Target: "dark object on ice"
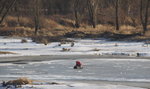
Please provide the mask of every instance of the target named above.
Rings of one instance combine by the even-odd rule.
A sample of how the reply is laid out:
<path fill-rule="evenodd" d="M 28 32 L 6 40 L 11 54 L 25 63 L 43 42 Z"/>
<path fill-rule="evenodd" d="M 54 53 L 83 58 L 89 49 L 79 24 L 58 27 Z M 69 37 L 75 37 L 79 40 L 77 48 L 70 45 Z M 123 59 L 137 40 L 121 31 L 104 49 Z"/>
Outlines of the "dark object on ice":
<path fill-rule="evenodd" d="M 7 86 L 5 81 L 2 82 L 2 87 L 6 87 Z"/>
<path fill-rule="evenodd" d="M 75 45 L 73 41 L 71 44 L 71 47 L 75 47 L 73 46 Z"/>
<path fill-rule="evenodd" d="M 50 84 L 54 85 L 58 85 L 60 84 L 56 82 L 52 82 Z"/>
<path fill-rule="evenodd" d="M 22 39 L 21 42 L 22 43 L 26 43 L 29 42 L 25 39 Z"/>
<path fill-rule="evenodd" d="M 76 61 L 76 66 L 75 64 L 74 69 L 83 69 L 82 65 L 80 61 Z"/>
<path fill-rule="evenodd" d="M 71 50 L 72 49 L 66 48 L 62 48 L 63 53 L 64 52 L 67 52 Z"/>
<path fill-rule="evenodd" d="M 74 66 L 74 69 L 83 69 L 83 67 L 78 66 Z"/>
<path fill-rule="evenodd" d="M 12 86 L 9 85 L 5 88 L 8 89 L 12 89 Z"/>
<path fill-rule="evenodd" d="M 140 53 L 137 53 L 137 57 L 141 56 L 140 55 Z"/>
<path fill-rule="evenodd" d="M 58 44 L 58 46 L 61 46 L 61 44 Z"/>

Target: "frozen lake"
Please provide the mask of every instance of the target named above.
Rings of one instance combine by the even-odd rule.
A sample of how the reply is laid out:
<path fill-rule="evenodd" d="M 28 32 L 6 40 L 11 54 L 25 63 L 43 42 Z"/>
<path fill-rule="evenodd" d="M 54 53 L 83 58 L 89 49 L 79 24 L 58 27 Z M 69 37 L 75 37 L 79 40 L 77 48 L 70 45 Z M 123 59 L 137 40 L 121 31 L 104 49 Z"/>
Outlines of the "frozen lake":
<path fill-rule="evenodd" d="M 92 89 L 108 89 L 108 85 L 110 89 L 138 89 L 140 88 L 135 88 L 120 86 L 118 85 L 136 86 L 134 87 L 150 88 L 150 60 L 150 46 L 142 42 L 129 42 L 113 41 L 109 41 L 105 39 L 70 39 L 75 41 L 73 47 L 71 47 L 71 43 L 60 44 L 60 42 L 52 42 L 47 45 L 34 43 L 31 39 L 26 38 L 28 42 L 26 43 L 21 43 L 21 38 L 14 38 L 0 37 L 0 52 L 11 52 L 14 54 L 0 54 L 0 82 L 3 80 L 10 80 L 17 79 L 20 77 L 26 77 L 30 79 L 36 80 L 40 80 L 54 82 L 52 81 L 61 82 L 69 82 L 69 85 L 71 82 L 82 83 L 87 83 L 87 88 L 84 89 L 91 89 L 89 84 L 96 84 L 96 87 L 98 84 L 98 88 L 93 88 Z M 85 67 L 81 70 L 74 70 L 73 67 L 77 59 L 82 62 Z M 73 88 L 76 89 L 82 89 L 86 85 L 82 84 L 80 88 Z M 70 89 L 70 87 L 64 88 L 60 87 L 57 89 L 65 89 Z M 64 48 L 71 50 L 69 51 L 63 51 Z M 41 89 L 46 89 L 44 88 L 38 88 Z M 51 89 L 56 89 L 58 88 L 53 88 Z M 113 84 L 113 88 L 112 85 L 110 85 Z M 29 88 L 24 88 L 27 89 Z"/>
<path fill-rule="evenodd" d="M 3 80 L 17 79 L 19 77 L 27 77 L 31 79 L 49 81 L 94 81 L 96 82 L 101 81 L 120 82 L 130 82 L 145 83 L 150 83 L 150 60 L 146 59 L 124 59 L 106 58 L 103 58 L 99 59 L 66 59 L 46 61 L 38 62 L 28 62 L 19 64 L 19 62 L 15 63 L 1 63 L 0 66 L 0 79 Z M 75 65 L 75 61 L 77 60 L 79 60 L 83 63 L 84 67 L 83 69 L 78 70 L 74 70 L 73 67 Z"/>

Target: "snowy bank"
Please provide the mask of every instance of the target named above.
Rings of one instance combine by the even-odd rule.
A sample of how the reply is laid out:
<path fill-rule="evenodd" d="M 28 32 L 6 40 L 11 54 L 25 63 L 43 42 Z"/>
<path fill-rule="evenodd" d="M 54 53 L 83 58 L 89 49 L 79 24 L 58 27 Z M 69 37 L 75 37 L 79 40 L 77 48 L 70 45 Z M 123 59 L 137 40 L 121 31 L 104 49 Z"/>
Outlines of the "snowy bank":
<path fill-rule="evenodd" d="M 88 84 L 82 83 L 76 83 L 72 84 L 68 84 L 54 85 L 22 85 L 21 88 L 16 88 L 13 86 L 9 86 L 10 88 L 8 89 L 146 89 L 144 88 L 132 87 L 128 86 L 118 85 L 103 85 L 105 84 L 101 85 Z M 4 89 L 7 87 L 0 87 L 0 89 Z"/>
<path fill-rule="evenodd" d="M 71 43 L 69 43 L 58 45 L 61 43 L 57 42 L 49 43 L 48 45 L 40 44 L 38 44 L 31 41 L 33 40 L 27 39 L 28 42 L 26 43 L 22 43 L 21 40 L 23 39 L 19 38 L 10 38 L 0 37 L 0 51 L 3 52 L 11 52 L 16 54 L 2 54 L 0 55 L 1 57 L 10 56 L 28 56 L 45 55 L 95 55 L 110 56 L 114 55 L 115 56 L 139 56 L 150 57 L 150 49 L 149 45 L 144 43 L 145 42 L 128 42 L 112 41 L 108 41 L 104 39 L 96 39 L 98 40 L 90 39 L 73 39 L 75 42 L 73 47 L 71 47 Z M 63 51 L 63 47 L 64 49 L 68 49 L 68 51 Z"/>

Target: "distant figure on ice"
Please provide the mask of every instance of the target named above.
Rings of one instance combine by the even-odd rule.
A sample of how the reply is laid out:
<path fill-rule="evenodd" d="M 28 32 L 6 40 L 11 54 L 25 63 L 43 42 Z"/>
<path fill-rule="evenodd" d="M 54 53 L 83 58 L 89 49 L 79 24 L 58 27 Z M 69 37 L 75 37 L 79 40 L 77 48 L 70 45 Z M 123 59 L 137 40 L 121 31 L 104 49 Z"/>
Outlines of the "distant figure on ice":
<path fill-rule="evenodd" d="M 76 66 L 75 64 L 74 69 L 82 69 L 83 67 L 80 61 L 76 61 Z"/>

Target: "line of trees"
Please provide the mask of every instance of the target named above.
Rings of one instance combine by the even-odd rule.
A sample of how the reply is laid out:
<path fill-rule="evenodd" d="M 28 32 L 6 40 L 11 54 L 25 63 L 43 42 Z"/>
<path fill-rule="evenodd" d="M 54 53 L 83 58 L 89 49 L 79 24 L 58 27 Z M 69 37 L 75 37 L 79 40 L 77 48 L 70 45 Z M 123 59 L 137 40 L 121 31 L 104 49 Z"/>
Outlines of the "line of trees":
<path fill-rule="evenodd" d="M 43 16 L 48 17 L 48 16 L 57 14 L 62 15 L 69 15 L 73 17 L 75 21 L 75 27 L 78 28 L 81 26 L 81 22 L 82 24 L 85 20 L 94 27 L 95 29 L 97 24 L 110 24 L 115 26 L 117 31 L 118 30 L 120 29 L 120 25 L 129 25 L 136 26 L 141 25 L 143 28 L 143 33 L 144 33 L 148 30 L 147 25 L 150 24 L 150 13 L 149 15 L 150 9 L 150 0 L 0 0 L 0 24 L 2 23 L 5 18 L 8 14 L 10 15 L 21 16 L 25 16 L 32 17 L 35 24 L 35 34 L 37 34 L 37 33 L 40 28 L 40 17 Z"/>

